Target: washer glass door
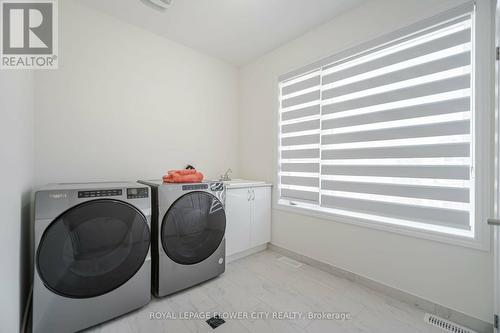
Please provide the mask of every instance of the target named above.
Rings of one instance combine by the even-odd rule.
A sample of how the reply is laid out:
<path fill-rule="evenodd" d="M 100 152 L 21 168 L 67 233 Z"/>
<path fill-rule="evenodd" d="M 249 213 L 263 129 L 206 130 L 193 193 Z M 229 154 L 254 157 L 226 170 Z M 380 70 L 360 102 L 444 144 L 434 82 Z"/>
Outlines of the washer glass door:
<path fill-rule="evenodd" d="M 176 262 L 182 264 L 195 264 L 204 260 L 214 253 L 221 243 L 224 237 L 226 222 L 225 212 L 222 204 L 216 197 L 208 193 L 195 191 L 185 194 L 174 202 L 165 215 L 163 219 L 161 231 L 161 238 L 163 249 L 170 258 Z"/>
<path fill-rule="evenodd" d="M 72 208 L 63 213 L 50 224 L 43 234 L 38 247 L 36 259 L 38 272 L 45 285 L 54 292 L 66 297 L 77 298 L 85 298 L 98 296 L 109 292 L 117 288 L 129 280 L 142 266 L 148 253 L 150 241 L 150 233 L 145 216 L 133 206 L 121 201 L 106 199 L 85 202 Z"/>

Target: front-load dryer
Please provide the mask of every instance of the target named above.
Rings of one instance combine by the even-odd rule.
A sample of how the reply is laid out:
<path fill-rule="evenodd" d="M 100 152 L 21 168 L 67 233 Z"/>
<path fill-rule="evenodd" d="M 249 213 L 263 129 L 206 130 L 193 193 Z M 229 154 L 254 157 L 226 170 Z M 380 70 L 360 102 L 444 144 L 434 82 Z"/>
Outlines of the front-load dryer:
<path fill-rule="evenodd" d="M 154 295 L 161 297 L 195 285 L 222 274 L 225 270 L 225 235 L 226 219 L 224 207 L 225 203 L 225 185 L 220 182 L 209 182 L 186 184 L 166 184 L 160 181 L 138 181 L 151 187 L 152 197 L 152 256 L 153 260 L 152 281 L 152 290 Z"/>
<path fill-rule="evenodd" d="M 34 227 L 35 239 L 35 257 L 32 328 L 35 333 L 75 332 L 100 323 L 134 310 L 148 303 L 151 297 L 150 221 L 151 211 L 150 188 L 137 183 L 92 183 L 88 184 L 57 184 L 47 186 L 35 191 Z"/>

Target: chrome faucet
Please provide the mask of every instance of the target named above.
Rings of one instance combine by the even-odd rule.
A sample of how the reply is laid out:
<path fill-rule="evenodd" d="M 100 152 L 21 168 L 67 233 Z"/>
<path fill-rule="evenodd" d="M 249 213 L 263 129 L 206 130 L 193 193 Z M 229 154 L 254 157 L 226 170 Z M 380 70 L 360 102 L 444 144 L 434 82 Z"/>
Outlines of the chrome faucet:
<path fill-rule="evenodd" d="M 231 180 L 230 175 L 232 172 L 232 171 L 229 167 L 225 173 L 225 174 L 220 177 L 220 180 L 223 181 L 229 181 Z"/>

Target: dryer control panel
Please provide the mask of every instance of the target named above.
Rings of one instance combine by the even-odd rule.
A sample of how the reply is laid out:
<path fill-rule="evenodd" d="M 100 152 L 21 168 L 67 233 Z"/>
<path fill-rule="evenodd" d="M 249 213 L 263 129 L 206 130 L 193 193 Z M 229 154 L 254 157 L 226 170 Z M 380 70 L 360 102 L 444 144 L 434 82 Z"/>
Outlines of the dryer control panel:
<path fill-rule="evenodd" d="M 149 197 L 149 193 L 148 188 L 128 188 L 127 191 L 127 198 L 130 199 L 147 198 Z"/>
<path fill-rule="evenodd" d="M 120 189 L 107 189 L 105 190 L 100 190 L 80 191 L 78 193 L 78 198 L 83 198 L 100 197 L 121 196 L 122 194 L 122 190 Z"/>

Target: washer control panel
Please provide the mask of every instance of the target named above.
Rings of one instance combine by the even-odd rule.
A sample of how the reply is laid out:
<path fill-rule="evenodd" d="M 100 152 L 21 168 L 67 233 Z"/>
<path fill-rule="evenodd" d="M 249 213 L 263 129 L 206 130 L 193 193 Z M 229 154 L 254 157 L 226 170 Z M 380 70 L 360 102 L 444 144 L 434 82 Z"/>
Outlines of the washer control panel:
<path fill-rule="evenodd" d="M 122 191 L 121 189 L 108 189 L 104 190 L 100 190 L 80 191 L 78 193 L 78 198 L 102 197 L 121 196 L 123 192 Z"/>
<path fill-rule="evenodd" d="M 188 191 L 203 190 L 207 190 L 208 188 L 208 184 L 191 184 L 189 185 L 183 185 L 182 188 L 183 191 Z"/>
<path fill-rule="evenodd" d="M 128 199 L 147 198 L 149 197 L 149 193 L 148 188 L 144 187 L 142 188 L 128 188 L 127 191 L 127 197 Z"/>

